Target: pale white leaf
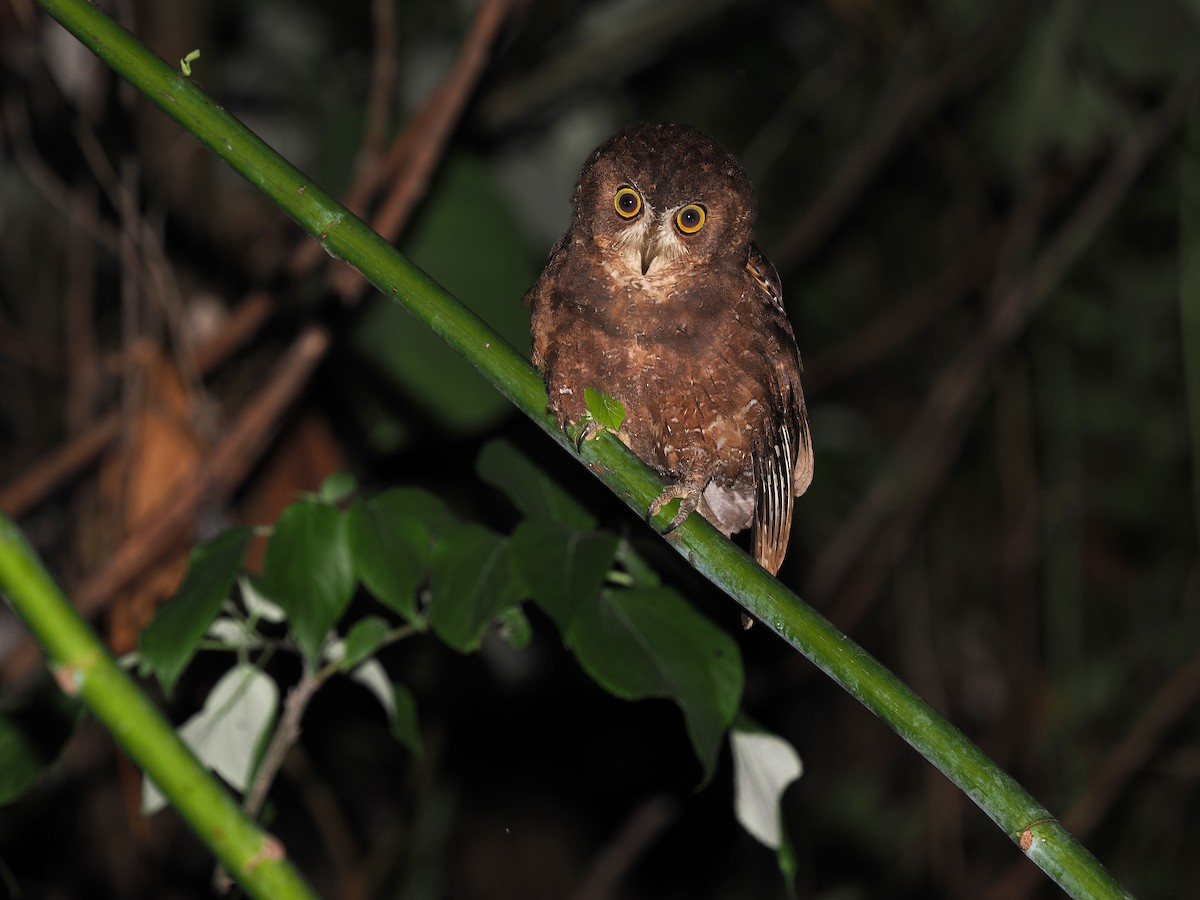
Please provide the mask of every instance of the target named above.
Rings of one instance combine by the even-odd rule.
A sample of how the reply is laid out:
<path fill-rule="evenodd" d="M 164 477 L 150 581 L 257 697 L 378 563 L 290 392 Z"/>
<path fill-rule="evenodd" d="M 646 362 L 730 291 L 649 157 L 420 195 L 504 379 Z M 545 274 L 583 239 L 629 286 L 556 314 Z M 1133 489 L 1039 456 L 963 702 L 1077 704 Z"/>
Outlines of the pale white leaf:
<path fill-rule="evenodd" d="M 369 659 L 354 669 L 350 675 L 351 679 L 360 683 L 372 692 L 377 698 L 387 713 L 389 720 L 394 720 L 396 715 L 394 689 L 382 665 L 376 659 Z"/>
<path fill-rule="evenodd" d="M 242 576 L 238 581 L 242 599 L 247 611 L 251 617 L 274 623 L 281 623 L 287 618 L 284 610 L 257 590 L 252 579 Z"/>
<path fill-rule="evenodd" d="M 345 655 L 345 641 L 340 638 L 334 637 L 327 640 L 322 647 L 322 659 L 327 662 L 334 663 L 340 663 Z"/>
<path fill-rule="evenodd" d="M 802 766 L 799 756 L 791 745 L 778 736 L 757 731 L 732 730 L 730 735 L 735 777 L 735 810 L 738 821 L 752 836 L 771 849 L 778 849 L 781 841 L 780 800 L 785 789 L 802 774 Z"/>
<path fill-rule="evenodd" d="M 279 701 L 278 690 L 273 680 L 248 663 L 233 668 L 218 681 L 206 700 L 203 709 L 180 727 L 178 733 L 205 766 L 214 771 L 239 792 L 245 792 L 251 778 L 258 748 L 273 723 Z M 146 778 L 143 785 L 143 814 L 150 815 L 165 804 L 165 800 L 151 780 Z"/>
<path fill-rule="evenodd" d="M 242 622 L 232 618 L 222 616 L 215 619 L 206 631 L 206 636 L 222 644 L 231 649 L 238 649 L 256 647 L 260 642 L 259 636 Z"/>

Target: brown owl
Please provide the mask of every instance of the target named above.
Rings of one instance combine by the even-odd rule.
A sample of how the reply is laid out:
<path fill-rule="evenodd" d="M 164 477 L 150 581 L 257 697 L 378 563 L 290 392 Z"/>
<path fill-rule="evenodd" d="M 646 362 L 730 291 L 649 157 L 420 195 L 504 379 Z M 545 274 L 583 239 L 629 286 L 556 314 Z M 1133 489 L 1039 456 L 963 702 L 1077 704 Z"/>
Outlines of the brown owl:
<path fill-rule="evenodd" d="M 545 269 L 526 297 L 532 312 L 533 362 L 545 377 L 551 409 L 562 428 L 585 417 L 584 390 L 592 386 L 623 402 L 627 415 L 619 436 L 639 457 L 672 483 L 650 506 L 651 517 L 673 498 L 682 499 L 670 531 L 696 510 L 727 536 L 753 525 L 753 551 L 758 563 L 774 575 L 786 554 L 794 500 L 808 488 L 814 469 L 797 345 L 784 309 L 778 274 L 753 238 L 754 200 L 750 182 L 736 159 L 701 131 L 677 124 L 643 124 L 627 129 L 597 148 L 584 166 L 574 194 L 572 224 L 553 249 Z"/>

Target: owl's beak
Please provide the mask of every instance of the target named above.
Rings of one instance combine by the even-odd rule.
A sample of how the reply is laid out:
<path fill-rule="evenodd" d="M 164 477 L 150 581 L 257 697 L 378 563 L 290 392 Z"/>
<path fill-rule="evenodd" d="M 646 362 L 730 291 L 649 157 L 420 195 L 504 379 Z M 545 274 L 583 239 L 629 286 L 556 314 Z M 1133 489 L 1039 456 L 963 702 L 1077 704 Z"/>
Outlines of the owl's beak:
<path fill-rule="evenodd" d="M 648 229 L 643 237 L 641 244 L 641 271 L 643 275 L 646 275 L 658 251 L 657 244 L 654 231 Z"/>
<path fill-rule="evenodd" d="M 642 276 L 648 275 L 652 269 L 661 270 L 687 250 L 675 236 L 673 227 L 668 224 L 647 220 L 640 222 L 637 230 L 630 229 L 622 239 L 622 252 L 629 263 L 634 266 L 640 266 Z"/>

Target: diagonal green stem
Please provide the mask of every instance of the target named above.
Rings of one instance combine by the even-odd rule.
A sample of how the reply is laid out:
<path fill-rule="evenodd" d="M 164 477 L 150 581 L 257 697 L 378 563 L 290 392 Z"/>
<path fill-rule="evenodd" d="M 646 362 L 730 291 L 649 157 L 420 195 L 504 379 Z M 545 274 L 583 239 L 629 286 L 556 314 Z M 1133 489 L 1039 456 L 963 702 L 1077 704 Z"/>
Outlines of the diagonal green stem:
<path fill-rule="evenodd" d="M 371 230 L 207 97 L 192 80 L 165 64 L 85 0 L 38 0 L 41 6 L 113 68 L 289 214 L 332 255 L 352 263 L 381 291 L 397 300 L 472 363 L 507 397 L 562 445 L 574 452 L 547 412 L 547 399 L 540 377 L 516 351 Z M 699 517 L 694 516 L 671 536 L 672 544 L 690 563 L 872 710 L 973 799 L 1026 854 L 1074 898 L 1112 898 L 1129 896 L 1090 854 L 1023 789 L 903 683 Z M 578 453 L 593 472 L 640 514 L 661 490 L 660 481 L 617 441 L 605 434 Z M 23 615 L 33 600 L 12 594 Z M 197 77 L 203 74 L 203 62 L 193 67 Z"/>
<path fill-rule="evenodd" d="M 168 797 L 175 808 L 252 897 L 303 900 L 315 896 L 283 855 L 281 845 L 247 818 L 233 798 L 198 761 L 151 702 L 119 666 L 40 563 L 15 525 L 0 513 L 0 594 L 7 595 L 48 655 L 59 685 L 67 694 L 78 696 Z"/>

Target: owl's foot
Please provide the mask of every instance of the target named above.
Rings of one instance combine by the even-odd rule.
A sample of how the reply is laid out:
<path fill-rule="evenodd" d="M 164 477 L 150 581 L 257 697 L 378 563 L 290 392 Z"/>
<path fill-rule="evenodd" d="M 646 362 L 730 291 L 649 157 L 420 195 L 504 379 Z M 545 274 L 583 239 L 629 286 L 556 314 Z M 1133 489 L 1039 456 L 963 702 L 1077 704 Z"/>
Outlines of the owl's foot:
<path fill-rule="evenodd" d="M 575 445 L 577 450 L 581 449 L 586 441 L 593 440 L 603 431 L 608 429 L 597 420 L 589 418 L 581 426 L 575 439 Z"/>
<path fill-rule="evenodd" d="M 650 504 L 647 515 L 647 520 L 655 518 L 666 504 L 675 499 L 681 499 L 679 510 L 668 525 L 661 533 L 668 534 L 680 526 L 697 507 L 702 492 L 697 486 L 684 483 L 680 483 L 668 487 Z"/>

